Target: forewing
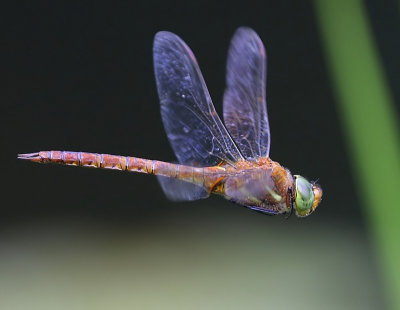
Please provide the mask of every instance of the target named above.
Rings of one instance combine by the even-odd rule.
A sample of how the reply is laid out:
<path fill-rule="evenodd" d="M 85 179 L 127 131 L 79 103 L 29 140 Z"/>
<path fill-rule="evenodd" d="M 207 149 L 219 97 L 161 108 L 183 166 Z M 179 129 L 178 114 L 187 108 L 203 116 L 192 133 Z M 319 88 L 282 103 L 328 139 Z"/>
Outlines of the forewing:
<path fill-rule="evenodd" d="M 232 39 L 229 50 L 227 63 L 226 82 L 227 86 L 224 94 L 223 109 L 224 121 L 227 128 L 243 155 L 248 159 L 252 159 L 264 156 L 269 156 L 270 140 L 270 134 L 267 111 L 265 94 L 266 84 L 266 53 L 262 42 L 258 36 L 252 29 L 242 27 L 237 30 Z"/>
<path fill-rule="evenodd" d="M 204 166 L 212 166 L 222 161 L 233 163 L 243 158 L 216 112 L 194 55 L 186 44 L 175 34 L 168 32 L 158 32 L 155 37 L 153 50 L 154 54 L 154 65 L 157 87 L 160 100 L 162 120 L 171 145 L 180 163 L 189 165 Z"/>

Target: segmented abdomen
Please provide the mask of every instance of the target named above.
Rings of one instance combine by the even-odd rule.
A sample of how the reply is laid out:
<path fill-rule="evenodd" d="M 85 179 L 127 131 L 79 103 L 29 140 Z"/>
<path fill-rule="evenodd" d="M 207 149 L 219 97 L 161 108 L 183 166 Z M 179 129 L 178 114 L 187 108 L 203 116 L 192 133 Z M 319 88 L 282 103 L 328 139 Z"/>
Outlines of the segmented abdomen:
<path fill-rule="evenodd" d="M 43 163 L 56 163 L 66 165 L 72 165 L 77 166 L 98 168 L 137 172 L 141 173 L 159 175 L 169 177 L 176 178 L 202 186 L 207 186 L 213 179 L 208 172 L 205 177 L 205 168 L 199 167 L 195 167 L 169 163 L 155 160 L 151 160 L 134 157 L 126 156 L 93 153 L 64 151 L 43 151 L 36 153 L 24 154 L 20 154 L 18 158 Z"/>

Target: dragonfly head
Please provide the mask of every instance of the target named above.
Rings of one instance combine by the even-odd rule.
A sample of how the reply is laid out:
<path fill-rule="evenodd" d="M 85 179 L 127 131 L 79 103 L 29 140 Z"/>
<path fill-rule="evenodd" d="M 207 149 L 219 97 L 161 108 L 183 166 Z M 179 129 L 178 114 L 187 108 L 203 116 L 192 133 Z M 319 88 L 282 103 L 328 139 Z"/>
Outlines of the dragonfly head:
<path fill-rule="evenodd" d="M 322 191 L 321 187 L 316 184 L 310 182 L 303 177 L 299 175 L 294 175 L 295 180 L 294 202 L 296 215 L 299 217 L 305 217 L 312 213 L 320 203 L 322 196 Z"/>

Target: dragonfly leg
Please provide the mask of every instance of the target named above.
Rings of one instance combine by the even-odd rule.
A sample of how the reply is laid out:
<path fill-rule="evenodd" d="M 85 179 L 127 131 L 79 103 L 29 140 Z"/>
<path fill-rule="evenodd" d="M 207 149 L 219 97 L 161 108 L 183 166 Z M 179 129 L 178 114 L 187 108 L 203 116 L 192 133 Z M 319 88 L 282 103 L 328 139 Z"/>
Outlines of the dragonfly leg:
<path fill-rule="evenodd" d="M 294 198 L 293 196 L 292 187 L 289 187 L 288 190 L 286 201 L 287 208 L 289 209 L 289 213 L 288 211 L 287 214 L 286 219 L 287 219 L 292 215 L 293 211 Z"/>

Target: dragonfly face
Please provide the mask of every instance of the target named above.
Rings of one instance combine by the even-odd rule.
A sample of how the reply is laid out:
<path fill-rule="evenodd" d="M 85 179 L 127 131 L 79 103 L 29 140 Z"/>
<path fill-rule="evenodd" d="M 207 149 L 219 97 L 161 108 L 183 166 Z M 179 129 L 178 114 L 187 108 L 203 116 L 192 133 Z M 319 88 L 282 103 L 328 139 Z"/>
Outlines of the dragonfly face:
<path fill-rule="evenodd" d="M 294 175 L 295 179 L 295 194 L 294 192 L 295 200 L 295 211 L 297 216 L 301 217 L 305 217 L 312 213 L 318 205 L 321 199 L 322 195 L 322 189 L 317 185 L 311 183 L 303 177 L 299 175 Z"/>

